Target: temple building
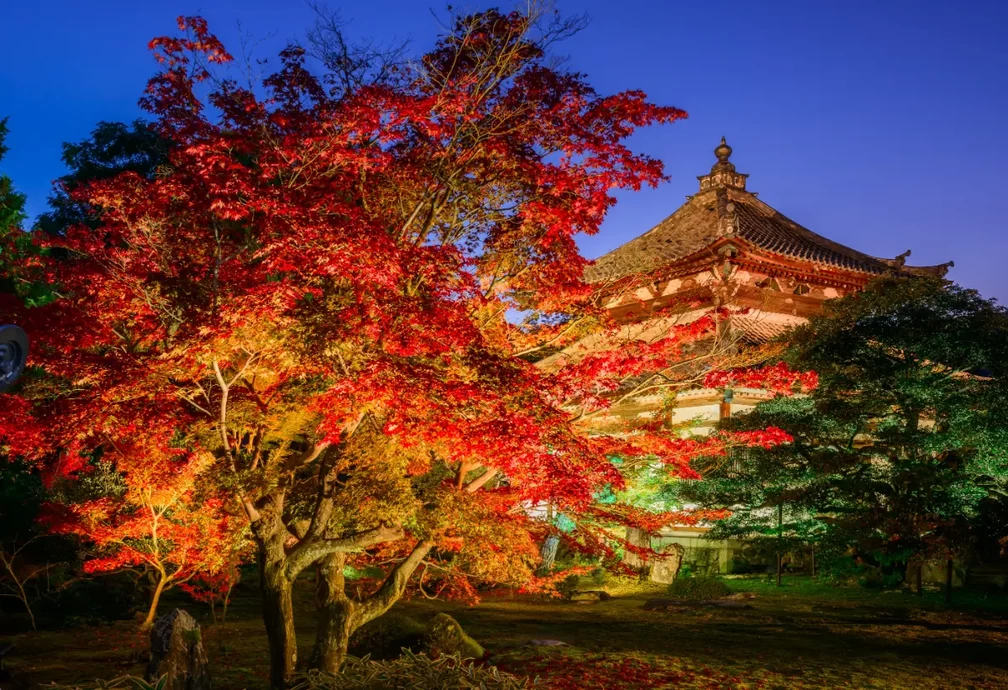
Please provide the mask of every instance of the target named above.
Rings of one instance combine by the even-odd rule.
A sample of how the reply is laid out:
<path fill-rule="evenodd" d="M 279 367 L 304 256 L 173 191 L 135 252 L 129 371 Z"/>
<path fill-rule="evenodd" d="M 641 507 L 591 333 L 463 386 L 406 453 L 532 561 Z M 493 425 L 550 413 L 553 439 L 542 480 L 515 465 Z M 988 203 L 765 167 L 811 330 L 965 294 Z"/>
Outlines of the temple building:
<path fill-rule="evenodd" d="M 803 322 L 820 308 L 825 300 L 843 296 L 864 287 L 870 280 L 886 274 L 944 276 L 953 262 L 934 266 L 913 266 L 906 263 L 910 250 L 891 259 L 872 256 L 827 239 L 791 220 L 747 189 L 747 174 L 737 172 L 731 159 L 732 149 L 723 138 L 714 151 L 716 160 L 709 173 L 698 177 L 700 189 L 679 208 L 653 228 L 596 260 L 586 273 L 587 281 L 602 285 L 614 298 L 605 306 L 624 325 L 626 337 L 646 339 L 666 333 L 671 320 L 683 324 L 717 307 L 732 313 L 727 325 L 739 348 L 765 342 Z M 673 422 L 700 420 L 691 433 L 706 433 L 719 419 L 743 411 L 772 396 L 766 391 L 751 389 L 720 390 L 687 389 L 675 395 Z M 713 542 L 699 539 L 707 529 L 672 525 L 649 541 L 654 548 L 678 554 L 680 560 L 652 563 L 652 579 L 668 582 L 686 551 L 704 552 L 713 569 L 728 573 L 743 544 L 736 542 Z M 609 420 L 651 416 L 670 394 L 660 391 L 632 397 L 609 411 Z M 661 307 L 688 303 L 690 312 L 667 316 Z M 591 350 L 591 343 L 583 342 L 568 350 Z M 643 545 L 647 534 L 627 535 Z"/>
<path fill-rule="evenodd" d="M 713 306 L 735 311 L 730 323 L 738 342 L 762 343 L 803 322 L 820 308 L 824 301 L 856 291 L 875 278 L 886 274 L 944 276 L 953 262 L 934 266 L 911 266 L 906 263 L 910 250 L 893 258 L 874 257 L 820 236 L 780 213 L 747 188 L 747 174 L 737 172 L 731 160 L 732 149 L 723 138 L 714 151 L 716 161 L 708 174 L 699 176 L 699 191 L 655 227 L 597 259 L 586 272 L 588 282 L 611 285 L 616 296 L 606 307 L 639 338 L 660 330 L 662 325 L 651 317 L 668 304 L 688 302 L 695 307 L 694 317 L 706 312 Z M 677 395 L 676 421 L 702 417 L 713 420 L 744 409 L 769 396 L 761 390 L 733 390 L 731 400 L 725 401 L 722 392 L 704 388 Z M 612 412 L 623 417 L 648 414 L 663 396 L 637 397 L 632 403 Z M 621 280 L 647 274 L 646 285 L 638 281 L 621 289 Z M 679 322 L 691 316 L 679 314 Z"/>

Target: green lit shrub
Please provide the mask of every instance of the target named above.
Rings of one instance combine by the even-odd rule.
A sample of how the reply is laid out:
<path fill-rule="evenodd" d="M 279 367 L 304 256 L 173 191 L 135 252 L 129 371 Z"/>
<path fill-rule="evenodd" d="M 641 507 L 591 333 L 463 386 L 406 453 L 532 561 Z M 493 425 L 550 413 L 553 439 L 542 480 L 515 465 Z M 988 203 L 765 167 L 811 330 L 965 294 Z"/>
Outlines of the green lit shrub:
<path fill-rule="evenodd" d="M 564 597 L 569 598 L 572 594 L 578 590 L 581 579 L 581 576 L 576 574 L 571 574 L 566 577 L 560 582 L 556 586 L 557 591 Z"/>

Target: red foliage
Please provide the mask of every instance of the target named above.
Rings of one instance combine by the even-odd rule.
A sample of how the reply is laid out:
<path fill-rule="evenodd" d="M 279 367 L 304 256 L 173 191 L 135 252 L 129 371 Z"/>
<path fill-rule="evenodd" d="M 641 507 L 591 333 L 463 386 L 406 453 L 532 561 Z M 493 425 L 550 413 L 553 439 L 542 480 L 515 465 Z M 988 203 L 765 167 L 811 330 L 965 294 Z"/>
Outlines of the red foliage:
<path fill-rule="evenodd" d="M 597 232 L 618 191 L 661 182 L 661 162 L 630 152 L 625 140 L 639 127 L 677 121 L 685 112 L 649 103 L 640 91 L 599 96 L 581 76 L 549 68 L 524 16 L 489 12 L 475 16 L 438 42 L 417 70 L 334 96 L 306 69 L 302 50 L 284 50 L 279 70 L 255 90 L 209 74 L 232 59 L 199 18 L 179 19 L 186 36 L 150 42 L 161 67 L 140 102 L 172 145 L 166 169 L 149 180 L 129 172 L 72 190 L 76 200 L 103 208 L 99 231 L 80 226 L 45 242 L 63 249 L 43 259 L 41 269 L 61 295 L 52 305 L 18 313 L 34 341 L 34 364 L 41 369 L 8 404 L 18 406 L 26 421 L 0 430 L 11 451 L 33 458 L 54 478 L 74 479 L 99 451 L 123 473 L 128 487 L 124 502 L 94 501 L 72 506 L 69 526 L 110 551 L 87 567 L 105 569 L 143 563 L 184 579 L 197 572 L 221 573 L 205 563 L 213 541 L 230 535 L 231 515 L 241 515 L 263 552 L 273 547 L 293 573 L 309 564 L 298 556 L 346 544 L 379 562 L 418 564 L 415 553 L 441 559 L 459 592 L 472 593 L 468 581 L 530 582 L 544 525 L 526 509 L 545 501 L 600 527 L 580 543 L 598 553 L 612 553 L 602 522 L 655 526 L 667 517 L 594 505 L 600 489 L 622 487 L 624 479 L 609 457 L 655 456 L 677 475 L 690 476 L 689 459 L 699 453 L 720 453 L 732 443 L 762 444 L 786 441 L 778 429 L 750 437 L 679 438 L 661 424 L 632 425 L 601 435 L 588 422 L 648 388 L 633 382 L 658 372 L 671 390 L 688 384 L 685 347 L 713 333 L 720 313 L 670 325 L 659 338 L 628 338 L 602 307 L 611 296 L 585 283 L 575 236 Z M 771 384 L 775 390 L 811 385 L 812 381 L 771 367 L 756 375 L 738 371 L 709 373 L 707 386 Z M 544 355 L 590 336 L 600 346 L 549 360 Z M 541 320 L 519 325 L 506 317 L 514 309 L 534 314 Z M 155 554 L 145 543 L 169 543 Z"/>
<path fill-rule="evenodd" d="M 815 371 L 805 372 L 794 372 L 785 363 L 781 362 L 773 365 L 756 368 L 711 371 L 704 379 L 704 386 L 713 388 L 739 387 L 764 389 L 783 394 L 790 394 L 796 392 L 807 393 L 816 388 L 818 384 L 818 376 Z"/>

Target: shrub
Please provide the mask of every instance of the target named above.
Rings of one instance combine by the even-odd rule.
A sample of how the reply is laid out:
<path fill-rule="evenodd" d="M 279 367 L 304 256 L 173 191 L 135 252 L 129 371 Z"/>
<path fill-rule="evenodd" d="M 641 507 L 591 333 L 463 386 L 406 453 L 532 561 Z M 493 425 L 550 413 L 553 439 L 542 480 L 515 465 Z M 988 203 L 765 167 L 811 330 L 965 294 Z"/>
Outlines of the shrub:
<path fill-rule="evenodd" d="M 401 658 L 390 661 L 376 661 L 348 658 L 338 675 L 334 675 L 313 671 L 294 680 L 290 690 L 397 690 L 401 688 L 423 688 L 427 690 L 519 690 L 532 687 L 532 683 L 526 678 L 517 677 L 500 671 L 495 667 L 478 666 L 455 655 L 446 655 L 435 659 L 407 652 Z"/>
<path fill-rule="evenodd" d="M 423 638 L 423 644 L 425 651 L 436 657 L 457 655 L 463 658 L 483 658 L 485 651 L 480 644 L 465 633 L 460 624 L 452 617 L 443 613 L 439 613 L 428 622 Z"/>
<path fill-rule="evenodd" d="M 572 574 L 567 576 L 560 582 L 556 586 L 556 591 L 566 598 L 570 598 L 573 593 L 577 591 L 581 580 L 581 576 L 577 574 Z"/>
<path fill-rule="evenodd" d="M 668 593 L 671 597 L 675 598 L 699 601 L 724 598 L 732 592 L 721 580 L 710 578 L 677 578 L 668 588 Z"/>
<path fill-rule="evenodd" d="M 694 576 L 708 576 L 718 571 L 719 567 L 719 555 L 717 550 L 709 547 L 692 547 L 685 549 L 682 559 L 681 571 L 684 570 Z"/>
<path fill-rule="evenodd" d="M 371 621 L 357 629 L 351 636 L 349 643 L 349 653 L 355 656 L 368 656 L 377 660 L 384 660 L 398 658 L 404 649 L 419 651 L 425 629 L 424 625 L 412 617 L 396 612 L 391 612 Z"/>
<path fill-rule="evenodd" d="M 643 593 L 655 594 L 664 590 L 667 586 L 649 580 L 643 581 L 637 576 L 612 576 L 599 588 L 611 597 L 623 597 L 634 596 Z"/>

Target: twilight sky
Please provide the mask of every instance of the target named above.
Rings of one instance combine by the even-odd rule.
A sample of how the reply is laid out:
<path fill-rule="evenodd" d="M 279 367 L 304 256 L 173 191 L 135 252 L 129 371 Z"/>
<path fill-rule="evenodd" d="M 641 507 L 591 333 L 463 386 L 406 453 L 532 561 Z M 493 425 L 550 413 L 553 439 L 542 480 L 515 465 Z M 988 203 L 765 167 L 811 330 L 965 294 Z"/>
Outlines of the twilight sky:
<path fill-rule="evenodd" d="M 802 0 L 557 0 L 562 13 L 588 13 L 591 24 L 559 48 L 602 94 L 629 88 L 643 89 L 654 101 L 687 109 L 690 119 L 637 134 L 633 146 L 665 161 L 671 180 L 655 190 L 623 195 L 599 235 L 580 242 L 586 256 L 595 257 L 647 230 L 678 207 L 714 161 L 713 149 L 723 134 L 735 150 L 732 160 L 763 200 L 814 231 L 865 252 L 888 258 L 912 248 L 909 264 L 956 263 L 949 277 L 988 296 L 1008 302 L 1008 214 L 1003 207 L 1008 174 L 1008 1 L 900 0 L 827 2 Z M 99 120 L 130 120 L 140 115 L 136 102 L 155 67 L 145 47 L 151 36 L 174 33 L 177 14 L 202 14 L 233 53 L 241 53 L 238 36 L 249 33 L 258 41 L 256 56 L 271 57 L 289 40 L 302 38 L 314 15 L 302 0 L 40 0 L 11 3 L 4 11 L 5 35 L 0 45 L 0 117 L 10 115 L 10 151 L 0 167 L 27 196 L 30 216 L 43 211 L 51 180 L 63 173 L 60 142 L 84 139 Z M 445 15 L 443 0 L 348 0 L 339 3 L 351 36 L 410 39 L 415 52 L 430 47 Z M 461 1 L 455 7 L 510 6 L 505 2 Z"/>

